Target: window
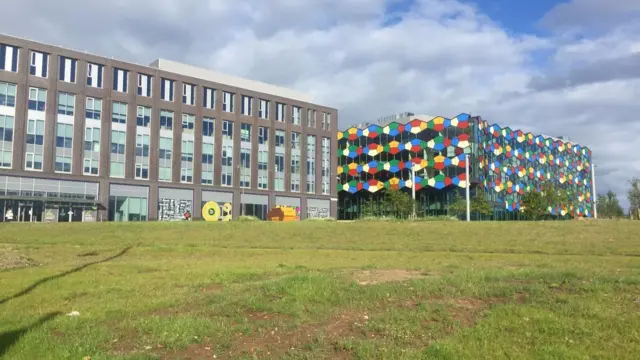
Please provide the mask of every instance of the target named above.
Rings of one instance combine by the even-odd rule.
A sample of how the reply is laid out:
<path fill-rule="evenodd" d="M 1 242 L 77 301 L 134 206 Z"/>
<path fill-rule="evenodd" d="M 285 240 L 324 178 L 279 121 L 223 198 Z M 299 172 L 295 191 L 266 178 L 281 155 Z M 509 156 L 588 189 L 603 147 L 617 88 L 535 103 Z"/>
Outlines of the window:
<path fill-rule="evenodd" d="M 299 192 L 300 190 L 300 154 L 293 154 L 292 152 L 291 156 L 290 173 L 292 178 L 291 181 L 291 186 L 290 190 L 293 192 Z"/>
<path fill-rule="evenodd" d="M 4 115 L 0 115 L 0 168 L 12 168 L 13 145 L 14 117 Z"/>
<path fill-rule="evenodd" d="M 47 90 L 38 88 L 31 87 L 29 90 L 29 101 L 28 106 L 29 110 L 40 111 L 46 111 L 46 106 Z"/>
<path fill-rule="evenodd" d="M 207 117 L 203 118 L 203 136 L 214 137 L 215 125 L 215 119 L 211 118 L 205 118 Z"/>
<path fill-rule="evenodd" d="M 55 161 L 55 172 L 71 173 L 72 155 L 73 131 L 73 124 L 56 123 L 56 138 Z"/>
<path fill-rule="evenodd" d="M 281 122 L 284 121 L 285 113 L 285 109 L 286 105 L 281 103 L 276 103 L 276 120 Z"/>
<path fill-rule="evenodd" d="M 203 90 L 204 88 L 203 104 L 204 108 L 213 109 L 215 109 L 215 89 L 204 87 Z"/>
<path fill-rule="evenodd" d="M 186 114 L 182 114 L 182 129 L 183 133 L 188 133 L 193 134 L 194 130 L 195 115 Z"/>
<path fill-rule="evenodd" d="M 2 70 L 17 73 L 18 71 L 18 59 L 19 49 L 16 47 L 4 44 L 0 44 L 0 70 Z"/>
<path fill-rule="evenodd" d="M 316 142 L 316 137 L 308 134 L 307 139 L 307 148 L 306 157 L 307 155 L 306 164 L 306 193 L 315 193 L 316 189 L 315 185 L 316 183 L 315 179 L 316 175 L 316 158 L 315 154 Z"/>
<path fill-rule="evenodd" d="M 322 145 L 322 194 L 330 194 L 330 178 L 331 174 L 330 165 L 331 165 L 330 158 L 330 139 L 326 137 L 323 137 L 321 147 Z"/>
<path fill-rule="evenodd" d="M 71 156 L 57 156 L 56 154 L 55 161 L 55 170 L 56 172 L 67 173 L 71 173 L 71 164 L 72 160 Z"/>
<path fill-rule="evenodd" d="M 251 170 L 251 162 L 250 149 L 241 148 L 240 157 L 240 187 L 246 188 L 250 188 Z"/>
<path fill-rule="evenodd" d="M 103 79 L 104 65 L 95 64 L 91 63 L 87 63 L 87 85 L 91 87 L 98 88 L 103 88 Z"/>
<path fill-rule="evenodd" d="M 136 122 L 137 126 L 144 127 L 149 127 L 150 122 L 151 118 L 151 108 L 143 106 L 138 106 L 137 109 L 137 113 Z"/>
<path fill-rule="evenodd" d="M 43 147 L 44 141 L 44 130 L 45 124 L 44 120 L 37 120 L 29 119 L 27 123 L 26 150 L 25 148 L 25 168 L 28 170 L 42 170 L 42 161 L 44 149 Z"/>
<path fill-rule="evenodd" d="M 316 110 L 308 109 L 307 114 L 307 126 L 313 128 L 317 127 L 316 126 L 316 117 L 317 115 Z"/>
<path fill-rule="evenodd" d="M 126 124 L 127 116 L 127 104 L 125 103 L 117 102 L 113 102 L 112 105 L 112 123 Z"/>
<path fill-rule="evenodd" d="M 278 147 L 284 147 L 285 145 L 285 132 L 281 130 L 276 130 L 275 135 L 275 146 Z"/>
<path fill-rule="evenodd" d="M 183 86 L 183 96 L 182 100 L 183 104 L 190 105 L 195 105 L 195 85 L 188 84 L 184 83 Z"/>
<path fill-rule="evenodd" d="M 135 179 L 149 179 L 149 143 L 149 135 L 143 134 L 136 134 L 136 152 L 135 175 Z"/>
<path fill-rule="evenodd" d="M 227 112 L 234 112 L 234 94 L 229 92 L 223 92 L 223 106 L 222 111 Z"/>
<path fill-rule="evenodd" d="M 174 88 L 175 82 L 174 80 L 166 79 L 162 78 L 164 79 L 161 79 L 161 99 L 166 101 L 173 102 L 174 100 Z"/>
<path fill-rule="evenodd" d="M 279 191 L 285 191 L 284 180 L 284 175 L 285 161 L 284 163 L 285 158 L 284 154 L 276 154 L 274 159 L 275 163 L 275 173 L 274 186 L 274 190 Z"/>
<path fill-rule="evenodd" d="M 202 143 L 202 170 L 201 183 L 207 185 L 213 185 L 213 182 L 214 146 L 212 143 Z"/>
<path fill-rule="evenodd" d="M 123 178 L 125 175 L 125 156 L 126 136 L 126 132 L 122 131 L 112 130 L 111 137 L 111 143 L 110 166 L 110 177 L 116 177 Z"/>
<path fill-rule="evenodd" d="M 140 96 L 148 97 L 152 97 L 152 81 L 153 77 L 150 75 L 142 74 L 138 74 L 138 81 L 137 94 Z"/>
<path fill-rule="evenodd" d="M 161 109 L 160 116 L 160 129 L 165 130 L 167 130 L 171 131 L 172 129 L 173 119 L 174 113 L 170 111 L 162 110 Z"/>
<path fill-rule="evenodd" d="M 251 124 L 241 123 L 241 142 L 246 142 L 250 143 L 251 141 Z"/>
<path fill-rule="evenodd" d="M 75 99 L 75 95 L 62 92 L 58 92 L 58 114 L 63 115 L 72 116 L 74 115 Z"/>
<path fill-rule="evenodd" d="M 263 119 L 269 119 L 269 101 L 260 99 L 259 104 L 260 102 L 259 113 L 259 117 Z"/>
<path fill-rule="evenodd" d="M 17 85 L 15 84 L 0 82 L 0 106 L 15 107 L 15 101 L 16 97 Z"/>
<path fill-rule="evenodd" d="M 301 137 L 300 133 L 294 132 L 292 132 L 291 135 L 291 149 L 296 150 L 300 150 L 301 146 Z"/>
<path fill-rule="evenodd" d="M 181 183 L 193 183 L 193 172 L 194 140 L 182 140 L 181 159 Z"/>
<path fill-rule="evenodd" d="M 268 150 L 260 150 L 258 153 L 258 188 L 264 190 L 268 189 Z"/>
<path fill-rule="evenodd" d="M 172 177 L 172 157 L 173 139 L 168 137 L 160 137 L 159 158 L 159 174 L 158 176 L 160 181 L 171 181 Z"/>
<path fill-rule="evenodd" d="M 221 186 L 232 186 L 233 172 L 233 147 L 228 145 L 222 145 L 222 167 Z"/>
<path fill-rule="evenodd" d="M 253 98 L 245 95 L 242 95 L 242 114 L 247 116 L 251 116 L 252 114 L 252 108 Z"/>
<path fill-rule="evenodd" d="M 60 55 L 59 72 L 59 80 L 71 83 L 76 83 L 76 73 L 77 59 L 68 58 Z"/>
<path fill-rule="evenodd" d="M 56 147 L 63 148 L 72 149 L 73 129 L 73 125 L 69 124 L 57 123 L 56 142 Z"/>
<path fill-rule="evenodd" d="M 98 175 L 99 169 L 100 145 L 100 128 L 87 126 L 85 129 L 84 150 L 84 168 L 83 173 L 86 175 Z"/>
<path fill-rule="evenodd" d="M 222 125 L 222 138 L 225 139 L 232 140 L 233 138 L 233 121 L 223 120 Z"/>
<path fill-rule="evenodd" d="M 326 113 L 326 130 L 331 130 L 331 113 Z"/>
<path fill-rule="evenodd" d="M 115 68 L 113 68 L 113 90 L 116 91 L 126 93 L 128 90 L 128 76 L 129 72 L 126 70 Z"/>
<path fill-rule="evenodd" d="M 296 125 L 300 125 L 301 123 L 301 114 L 302 110 L 301 108 L 296 106 L 292 106 L 292 124 Z"/>
<path fill-rule="evenodd" d="M 48 64 L 48 59 L 49 55 L 45 53 L 34 51 L 30 51 L 30 75 L 36 76 L 38 77 L 47 78 Z"/>
<path fill-rule="evenodd" d="M 89 119 L 100 120 L 101 118 L 102 101 L 103 100 L 90 97 L 87 97 L 86 102 L 86 118 Z"/>
<path fill-rule="evenodd" d="M 258 129 L 259 130 L 258 135 L 258 141 L 259 145 L 268 145 L 268 138 L 269 140 L 268 133 L 268 128 L 260 126 Z"/>

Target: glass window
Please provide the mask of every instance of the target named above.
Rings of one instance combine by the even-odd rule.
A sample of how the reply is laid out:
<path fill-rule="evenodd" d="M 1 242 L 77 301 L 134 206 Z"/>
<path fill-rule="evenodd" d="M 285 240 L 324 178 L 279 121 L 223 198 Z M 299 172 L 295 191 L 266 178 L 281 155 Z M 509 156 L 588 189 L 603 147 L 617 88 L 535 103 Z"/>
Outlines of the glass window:
<path fill-rule="evenodd" d="M 29 93 L 29 101 L 28 106 L 29 110 L 40 111 L 46 111 L 46 106 L 47 90 L 38 88 L 31 87 Z"/>
<path fill-rule="evenodd" d="M 250 124 L 242 123 L 241 126 L 241 141 L 244 142 L 251 142 L 251 126 Z"/>
<path fill-rule="evenodd" d="M 112 105 L 112 122 L 115 123 L 126 124 L 127 114 L 127 104 L 125 103 L 117 102 L 113 102 Z"/>
<path fill-rule="evenodd" d="M 160 129 L 168 130 L 172 130 L 172 126 L 174 113 L 170 111 L 162 110 L 160 113 Z"/>
<path fill-rule="evenodd" d="M 0 106 L 15 107 L 15 101 L 17 88 L 16 84 L 0 82 Z"/>
<path fill-rule="evenodd" d="M 137 126 L 144 127 L 149 127 L 150 122 L 151 118 L 151 108 L 143 106 L 138 106 L 137 109 L 137 115 L 136 122 Z"/>
<path fill-rule="evenodd" d="M 93 98 L 91 97 L 87 97 L 86 102 L 86 118 L 88 119 L 101 120 L 102 100 L 100 99 Z"/>
<path fill-rule="evenodd" d="M 203 121 L 203 136 L 207 136 L 212 137 L 214 136 L 215 124 L 215 119 L 209 118 L 204 118 Z"/>
<path fill-rule="evenodd" d="M 58 92 L 58 114 L 70 116 L 74 116 L 75 100 L 75 95 L 73 94 L 62 92 Z"/>

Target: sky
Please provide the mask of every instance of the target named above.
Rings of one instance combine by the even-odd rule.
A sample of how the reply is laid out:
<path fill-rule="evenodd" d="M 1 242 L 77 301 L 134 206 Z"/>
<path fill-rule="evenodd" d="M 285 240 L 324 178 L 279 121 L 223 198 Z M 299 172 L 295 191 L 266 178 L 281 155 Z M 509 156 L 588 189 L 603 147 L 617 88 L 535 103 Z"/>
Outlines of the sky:
<path fill-rule="evenodd" d="M 591 0 L 246 0 L 55 0 L 3 0 L 3 17 L 0 32 L 147 65 L 160 57 L 300 90 L 312 94 L 316 103 L 337 108 L 340 128 L 402 111 L 449 117 L 465 112 L 514 129 L 557 136 L 566 135 L 573 141 L 592 148 L 598 192 L 616 191 L 625 208 L 627 183 L 633 176 L 640 176 L 640 122 L 635 119 L 640 109 L 640 0 Z"/>

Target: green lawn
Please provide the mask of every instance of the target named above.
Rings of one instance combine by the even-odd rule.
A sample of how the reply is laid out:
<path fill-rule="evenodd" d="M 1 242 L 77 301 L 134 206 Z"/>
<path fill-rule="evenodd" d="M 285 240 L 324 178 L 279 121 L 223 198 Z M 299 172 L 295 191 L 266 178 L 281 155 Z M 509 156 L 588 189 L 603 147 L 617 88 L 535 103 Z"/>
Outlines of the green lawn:
<path fill-rule="evenodd" d="M 0 224 L 0 358 L 13 359 L 257 359 L 640 359 L 640 222 L 618 221 L 569 221 L 532 223 L 392 222 L 204 223 Z M 76 310 L 80 316 L 65 315 Z"/>

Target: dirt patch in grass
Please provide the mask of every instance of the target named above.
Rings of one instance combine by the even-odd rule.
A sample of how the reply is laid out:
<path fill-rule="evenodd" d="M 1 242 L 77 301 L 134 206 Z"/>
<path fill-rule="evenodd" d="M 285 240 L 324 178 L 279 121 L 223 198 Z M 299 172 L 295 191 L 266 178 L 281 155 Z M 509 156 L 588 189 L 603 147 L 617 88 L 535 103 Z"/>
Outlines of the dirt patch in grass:
<path fill-rule="evenodd" d="M 364 270 L 353 273 L 353 278 L 361 285 L 372 285 L 390 282 L 399 282 L 414 279 L 422 279 L 428 276 L 421 271 L 419 271 L 400 269 L 378 269 L 374 270 Z"/>
<path fill-rule="evenodd" d="M 231 349 L 225 356 L 231 358 L 246 355 L 257 357 L 277 358 L 288 352 L 299 348 L 314 341 L 317 337 L 322 336 L 324 340 L 330 343 L 336 340 L 364 336 L 360 328 L 369 318 L 362 312 L 345 312 L 332 316 L 326 323 L 304 324 L 293 330 L 285 330 L 277 328 L 267 329 L 262 329 L 258 332 L 249 335 L 237 334 Z M 339 353 L 330 358 L 349 358 L 343 351 L 333 350 Z"/>
<path fill-rule="evenodd" d="M 200 288 L 200 292 L 208 294 L 215 294 L 223 292 L 224 288 L 223 285 L 219 284 L 211 284 Z"/>
<path fill-rule="evenodd" d="M 9 248 L 10 249 L 0 249 L 0 271 L 17 269 L 37 266 L 41 265 L 36 261 L 21 254 L 17 251 Z"/>

